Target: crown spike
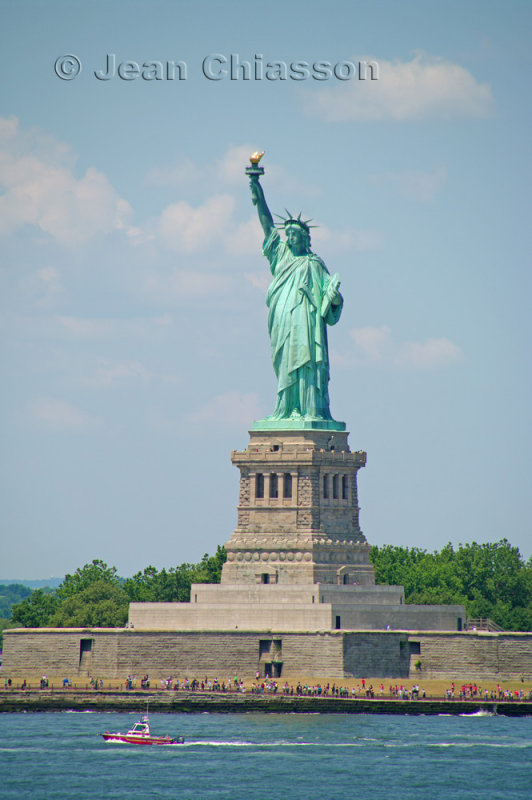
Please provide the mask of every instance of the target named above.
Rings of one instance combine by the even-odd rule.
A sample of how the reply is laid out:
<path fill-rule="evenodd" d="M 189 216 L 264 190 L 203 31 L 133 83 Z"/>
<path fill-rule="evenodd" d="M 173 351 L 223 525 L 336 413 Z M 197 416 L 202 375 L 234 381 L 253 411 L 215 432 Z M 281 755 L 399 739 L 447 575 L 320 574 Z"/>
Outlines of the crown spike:
<path fill-rule="evenodd" d="M 282 221 L 279 223 L 275 223 L 275 227 L 282 228 L 286 229 L 288 226 L 293 225 L 297 226 L 309 233 L 310 228 L 314 228 L 318 226 L 308 224 L 312 219 L 312 218 L 306 221 L 300 218 L 302 213 L 303 212 L 299 212 L 298 216 L 294 217 L 289 211 L 286 207 L 285 210 L 287 217 L 283 217 L 282 215 L 276 214 L 274 215 Z"/>

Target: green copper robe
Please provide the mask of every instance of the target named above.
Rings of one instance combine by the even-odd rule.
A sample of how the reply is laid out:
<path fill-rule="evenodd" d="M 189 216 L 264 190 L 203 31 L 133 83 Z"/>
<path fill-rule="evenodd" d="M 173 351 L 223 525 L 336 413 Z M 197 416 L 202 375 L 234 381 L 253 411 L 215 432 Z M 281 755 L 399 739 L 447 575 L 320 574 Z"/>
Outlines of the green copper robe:
<path fill-rule="evenodd" d="M 312 253 L 299 256 L 294 256 L 287 244 L 281 240 L 278 231 L 274 229 L 264 242 L 263 252 L 269 261 L 273 279 L 267 293 L 266 302 L 269 309 L 268 322 L 273 365 L 278 381 L 278 394 L 276 407 L 270 419 L 284 419 L 300 415 L 309 419 L 331 419 L 328 391 L 329 363 L 326 325 L 334 325 L 340 318 L 343 302 L 333 306 L 327 299 L 327 290 L 333 280 L 322 260 Z"/>

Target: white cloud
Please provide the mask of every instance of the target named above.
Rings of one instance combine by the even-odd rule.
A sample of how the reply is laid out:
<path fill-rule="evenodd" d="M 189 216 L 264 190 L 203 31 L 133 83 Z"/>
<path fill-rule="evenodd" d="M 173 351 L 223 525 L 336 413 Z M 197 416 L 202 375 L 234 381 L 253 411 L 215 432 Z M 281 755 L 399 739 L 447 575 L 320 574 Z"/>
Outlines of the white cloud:
<path fill-rule="evenodd" d="M 151 377 L 150 373 L 137 361 L 129 361 L 111 364 L 110 362 L 103 360 L 97 368 L 93 376 L 87 378 L 85 382 L 89 385 L 96 387 L 104 387 L 126 379 L 130 379 L 146 381 Z"/>
<path fill-rule="evenodd" d="M 0 141 L 6 141 L 14 139 L 18 131 L 18 119 L 15 117 L 6 118 L 4 117 L 0 117 Z"/>
<path fill-rule="evenodd" d="M 163 211 L 158 224 L 158 230 L 162 240 L 169 249 L 188 253 L 204 251 L 224 237 L 230 222 L 235 204 L 234 198 L 228 195 L 216 195 L 208 199 L 202 206 L 194 208 L 187 202 L 183 201 L 172 204 Z"/>
<path fill-rule="evenodd" d="M 69 145 L 56 139 L 39 128 L 20 128 L 18 117 L 12 116 L 8 118 L 0 117 L 0 147 L 7 150 L 17 158 L 30 153 L 40 160 L 51 165 L 74 169 L 77 160 L 75 154 Z"/>
<path fill-rule="evenodd" d="M 243 186 L 247 192 L 245 169 L 249 164 L 249 156 L 258 148 L 250 144 L 231 145 L 221 158 L 197 163 L 188 158 L 182 158 L 173 165 L 161 168 L 154 168 L 147 173 L 145 181 L 152 185 L 163 185 L 178 186 L 183 189 L 190 187 L 197 191 L 199 186 L 212 191 L 213 187 L 227 187 L 228 183 L 237 186 L 240 195 Z M 280 192 L 308 197 L 320 195 L 320 190 L 315 184 L 303 182 L 275 163 L 267 163 L 266 170 L 268 186 L 275 186 Z M 214 196 L 202 207 L 193 210 L 187 203 L 180 202 L 170 205 L 160 217 L 171 228 L 176 216 L 178 226 L 182 219 L 194 218 L 195 211 L 201 213 L 205 206 L 214 202 Z M 235 199 L 225 194 L 220 196 L 231 201 L 231 215 L 234 211 Z M 135 228 L 134 233 L 138 238 L 142 232 Z M 251 219 L 243 227 L 249 227 L 252 223 Z M 207 227 L 204 219 L 202 224 Z M 256 220 L 255 213 L 252 220 Z"/>
<path fill-rule="evenodd" d="M 242 420 L 259 419 L 262 415 L 260 408 L 258 394 L 252 393 L 242 395 L 234 390 L 227 393 L 215 396 L 199 409 L 187 417 L 189 421 L 195 423 L 205 423 L 214 422 L 233 426 L 242 426 Z"/>
<path fill-rule="evenodd" d="M 319 249 L 322 243 L 326 243 L 328 249 L 337 252 L 355 251 L 362 252 L 377 250 L 383 246 L 383 237 L 381 233 L 375 230 L 348 229 L 332 229 L 325 226 L 319 226 L 312 232 L 312 248 L 319 253 Z"/>
<path fill-rule="evenodd" d="M 237 203 L 236 197 L 226 192 L 211 194 L 203 203 L 193 206 L 187 201 L 183 200 L 170 204 L 161 213 L 143 226 L 127 229 L 132 244 L 141 245 L 154 240 L 173 252 L 187 254 L 202 253 L 215 249 L 230 256 L 245 256 L 259 253 L 263 237 L 258 219 L 249 199 L 250 217 L 244 222 L 239 222 L 235 219 Z M 234 184 L 247 192 L 245 169 L 249 164 L 249 155 L 258 148 L 248 144 L 230 146 L 222 157 L 198 164 L 188 159 L 183 159 L 173 166 L 151 170 L 146 177 L 147 182 L 156 185 L 166 184 L 180 186 L 181 190 L 192 186 L 196 193 L 201 186 L 211 192 L 214 188 Z M 268 184 L 287 194 L 297 193 L 306 197 L 320 193 L 314 185 L 301 183 L 276 164 L 267 164 Z"/>
<path fill-rule="evenodd" d="M 179 157 L 174 164 L 150 169 L 145 177 L 145 182 L 150 185 L 159 186 L 194 187 L 211 187 L 218 184 L 226 187 L 229 183 L 241 187 L 246 185 L 245 169 L 249 164 L 249 156 L 258 148 L 246 143 L 230 146 L 221 158 L 208 160 L 198 163 L 187 157 Z M 281 191 L 291 193 L 301 193 L 305 196 L 317 196 L 321 191 L 315 184 L 302 182 L 277 164 L 268 160 L 268 152 L 263 158 L 269 186 L 275 185 Z"/>
<path fill-rule="evenodd" d="M 64 295 L 64 289 L 59 272 L 55 267 L 47 266 L 39 269 L 21 280 L 21 285 L 35 301 L 37 306 L 41 308 L 46 308 L 54 306 Z"/>
<path fill-rule="evenodd" d="M 249 159 L 250 155 L 257 150 L 250 145 L 245 144 L 231 147 L 230 147 L 224 156 L 217 162 L 217 175 L 219 179 L 225 183 L 229 182 L 241 185 L 246 180 L 245 169 L 250 164 Z"/>
<path fill-rule="evenodd" d="M 306 95 L 308 111 L 332 122 L 355 120 L 367 121 L 386 120 L 403 121 L 413 119 L 433 118 L 448 119 L 459 117 L 475 118 L 488 116 L 493 106 L 492 90 L 488 84 L 480 84 L 468 70 L 457 64 L 419 52 L 408 62 L 379 60 L 379 80 L 353 80 L 339 87 L 318 89 Z"/>
<path fill-rule="evenodd" d="M 334 359 L 340 365 L 378 365 L 386 367 L 405 368 L 434 368 L 448 366 L 461 360 L 463 356 L 461 348 L 446 337 L 436 338 L 429 338 L 420 342 L 407 341 L 403 342 L 396 342 L 388 325 L 376 327 L 369 326 L 351 330 L 349 334 L 353 341 L 354 346 L 349 352 L 339 353 L 334 353 Z"/>
<path fill-rule="evenodd" d="M 244 168 L 249 165 L 249 157 L 254 150 L 252 145 L 243 144 L 235 146 L 231 146 L 221 158 L 208 160 L 198 163 L 187 157 L 178 158 L 174 164 L 164 167 L 156 167 L 149 170 L 145 177 L 145 182 L 150 185 L 159 186 L 189 186 L 207 183 L 212 186 L 214 180 L 224 183 L 242 183 L 245 179 Z"/>
<path fill-rule="evenodd" d="M 164 209 L 159 218 L 151 221 L 150 225 L 159 241 L 170 250 L 186 254 L 202 253 L 215 249 L 231 256 L 251 255 L 260 251 L 263 236 L 256 214 L 243 223 L 237 223 L 234 218 L 236 201 L 233 196 L 225 194 L 211 196 L 202 204 L 194 207 L 185 201 L 172 204 Z"/>
<path fill-rule="evenodd" d="M 173 166 L 167 167 L 155 167 L 150 169 L 146 174 L 144 180 L 146 184 L 153 186 L 179 186 L 185 184 L 191 185 L 205 178 L 205 167 L 196 164 L 191 158 L 184 158 Z"/>
<path fill-rule="evenodd" d="M 134 246 L 144 245 L 153 242 L 156 237 L 151 231 L 142 229 L 144 228 L 133 226 L 129 226 L 125 232 L 129 242 Z"/>
<path fill-rule="evenodd" d="M 158 296 L 163 301 L 196 298 L 211 295 L 230 292 L 234 285 L 233 279 L 229 276 L 192 270 L 184 270 L 177 268 L 169 272 L 155 271 L 146 272 L 143 278 L 143 291 L 153 296 Z"/>
<path fill-rule="evenodd" d="M 69 316 L 55 316 L 52 321 L 54 328 L 58 328 L 60 332 L 67 332 L 71 337 L 87 340 L 105 339 L 111 337 L 144 338 L 151 335 L 165 335 L 164 330 L 173 327 L 173 318 L 168 312 L 156 317 L 141 317 L 128 319 L 118 318 L 96 318 Z"/>
<path fill-rule="evenodd" d="M 421 343 L 411 342 L 407 342 L 400 346 L 395 358 L 395 363 L 401 366 L 403 365 L 422 368 L 429 367 L 446 366 L 455 362 L 462 358 L 462 352 L 458 345 L 446 338 L 441 338 L 435 339 L 431 338 Z"/>
<path fill-rule="evenodd" d="M 394 173 L 390 172 L 372 176 L 373 183 L 390 186 L 406 198 L 416 200 L 423 203 L 429 203 L 434 201 L 436 195 L 444 185 L 447 178 L 447 172 L 445 168 L 440 166 L 430 172 L 419 170 L 413 170 Z"/>
<path fill-rule="evenodd" d="M 255 288 L 259 289 L 262 292 L 266 292 L 270 284 L 272 279 L 269 272 L 263 271 L 264 272 L 250 273 L 244 273 L 243 277 Z"/>
<path fill-rule="evenodd" d="M 350 335 L 354 340 L 359 356 L 369 361 L 382 361 L 387 351 L 389 351 L 391 344 L 391 332 L 389 326 L 373 327 L 369 326 L 349 331 Z"/>
<path fill-rule="evenodd" d="M 17 120 L 13 118 L 1 120 L 0 131 L 0 235 L 5 235 L 25 225 L 36 226 L 65 246 L 81 245 L 94 236 L 126 228 L 126 221 L 131 209 L 128 203 L 118 195 L 104 174 L 91 167 L 78 180 L 73 173 L 68 149 L 44 147 L 40 134 L 20 133 Z M 39 151 L 47 148 L 46 155 L 38 155 Z M 50 141 L 44 137 L 46 146 Z"/>
<path fill-rule="evenodd" d="M 111 334 L 115 327 L 114 320 L 109 319 L 87 318 L 83 318 L 72 316 L 58 316 L 57 321 L 61 327 L 74 337 L 84 339 L 91 339 L 106 338 Z"/>
<path fill-rule="evenodd" d="M 240 224 L 230 228 L 225 231 L 224 243 L 226 252 L 231 255 L 252 255 L 260 253 L 264 236 L 261 226 L 256 215 L 244 223 Z"/>
<path fill-rule="evenodd" d="M 264 237 L 256 213 L 243 223 L 237 223 L 234 218 L 236 199 L 230 195 L 215 195 L 197 207 L 193 207 L 187 202 L 183 201 L 168 206 L 157 220 L 152 220 L 151 227 L 156 233 L 156 237 L 170 250 L 186 254 L 203 253 L 215 248 L 229 256 L 241 256 L 255 255 L 260 252 Z M 323 242 L 336 252 L 377 250 L 382 247 L 382 235 L 376 230 L 339 229 L 335 230 L 320 225 L 313 233 L 313 247 L 315 242 L 318 249 Z"/>
<path fill-rule="evenodd" d="M 150 371 L 141 363 L 135 360 L 129 360 L 121 362 L 112 362 L 103 358 L 92 373 L 83 377 L 81 381 L 83 385 L 98 389 L 128 382 L 141 382 L 156 381 L 171 385 L 178 385 L 182 383 L 183 379 L 180 375 L 174 374 L 155 373 Z"/>
<path fill-rule="evenodd" d="M 30 417 L 35 421 L 44 426 L 58 431 L 63 430 L 84 429 L 93 428 L 101 424 L 101 419 L 87 414 L 68 402 L 51 398 L 41 398 L 31 403 L 28 410 Z"/>

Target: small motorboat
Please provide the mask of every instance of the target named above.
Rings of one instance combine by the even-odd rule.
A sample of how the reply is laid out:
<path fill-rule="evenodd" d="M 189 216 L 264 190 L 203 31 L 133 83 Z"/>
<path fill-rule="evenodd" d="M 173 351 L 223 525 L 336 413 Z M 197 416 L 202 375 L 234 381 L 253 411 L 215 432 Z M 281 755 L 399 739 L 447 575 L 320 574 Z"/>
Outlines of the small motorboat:
<path fill-rule="evenodd" d="M 118 742 L 131 744 L 150 745 L 159 745 L 184 744 L 184 737 L 180 736 L 175 738 L 168 736 L 155 736 L 151 734 L 148 715 L 145 715 L 140 721 L 136 722 L 132 728 L 125 733 L 116 733 L 106 732 L 101 734 L 106 742 Z"/>

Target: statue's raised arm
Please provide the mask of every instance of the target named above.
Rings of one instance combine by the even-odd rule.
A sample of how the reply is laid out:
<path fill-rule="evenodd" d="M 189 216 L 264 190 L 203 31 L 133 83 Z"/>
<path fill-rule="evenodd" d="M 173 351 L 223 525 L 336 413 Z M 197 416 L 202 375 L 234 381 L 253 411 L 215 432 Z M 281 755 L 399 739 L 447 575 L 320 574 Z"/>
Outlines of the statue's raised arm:
<path fill-rule="evenodd" d="M 255 153 L 250 157 L 251 167 L 247 168 L 246 172 L 250 178 L 250 185 L 252 202 L 257 208 L 259 219 L 266 238 L 270 235 L 271 231 L 275 227 L 272 215 L 267 205 L 265 198 L 263 189 L 259 181 L 260 175 L 264 173 L 264 169 L 258 165 L 265 152 L 261 153 Z"/>
<path fill-rule="evenodd" d="M 276 226 L 267 204 L 259 180 L 265 169 L 258 165 L 263 154 L 256 153 L 250 159 L 252 165 L 245 170 L 250 180 L 252 202 L 256 206 L 265 237 L 263 253 L 269 262 L 272 276 L 266 299 L 273 366 L 278 382 L 276 406 L 271 416 L 254 423 L 254 428 L 323 428 L 331 430 L 345 430 L 345 424 L 332 419 L 329 407 L 329 361 L 327 337 L 327 327 L 336 323 L 341 315 L 343 299 L 339 291 L 340 280 L 336 274 L 331 277 L 323 261 L 311 251 L 310 222 L 289 214 Z M 277 226 L 284 230 L 286 240 L 281 239 Z"/>

